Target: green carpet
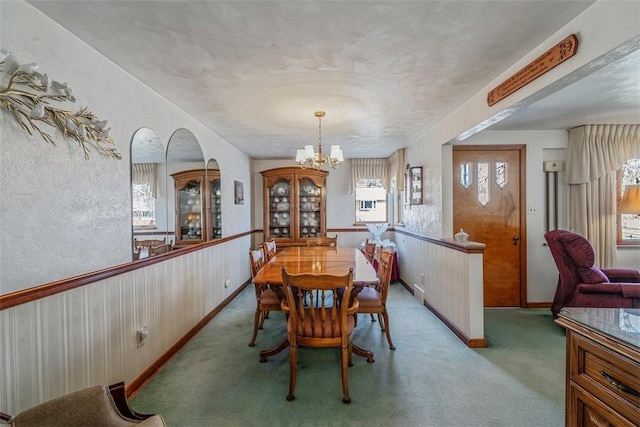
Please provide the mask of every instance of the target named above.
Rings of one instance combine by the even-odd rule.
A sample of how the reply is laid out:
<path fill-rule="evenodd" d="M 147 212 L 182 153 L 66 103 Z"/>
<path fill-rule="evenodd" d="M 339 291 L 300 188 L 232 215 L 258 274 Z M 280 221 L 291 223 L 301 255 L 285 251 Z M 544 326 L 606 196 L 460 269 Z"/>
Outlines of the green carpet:
<path fill-rule="evenodd" d="M 564 426 L 564 386 L 565 354 L 564 331 L 554 323 L 549 309 L 485 309 L 485 334 L 490 347 L 482 349 L 469 349 L 427 309 L 421 305 L 399 284 L 392 284 L 388 301 L 392 338 L 398 350 L 390 351 L 377 322 L 372 324 L 368 315 L 360 315 L 353 341 L 375 353 L 373 365 L 354 355 L 354 366 L 349 369 L 350 406 L 343 404 L 338 349 L 301 349 L 299 353 L 299 369 L 294 401 L 286 401 L 289 379 L 287 350 L 263 363 L 259 363 L 259 351 L 277 344 L 284 336 L 284 316 L 281 312 L 272 313 L 259 332 L 256 347 L 249 347 L 255 303 L 253 288 L 248 287 L 210 323 L 132 399 L 132 407 L 139 412 L 161 414 L 168 426 L 507 426 Z"/>

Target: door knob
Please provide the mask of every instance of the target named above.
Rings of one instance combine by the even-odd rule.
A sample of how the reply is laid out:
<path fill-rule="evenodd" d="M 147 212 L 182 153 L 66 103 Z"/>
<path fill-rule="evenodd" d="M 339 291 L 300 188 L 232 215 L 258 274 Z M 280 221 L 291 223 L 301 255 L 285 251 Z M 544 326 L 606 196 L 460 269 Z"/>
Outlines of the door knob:
<path fill-rule="evenodd" d="M 519 240 L 520 240 L 519 236 L 515 236 L 511 239 L 513 240 L 513 245 L 517 245 Z"/>

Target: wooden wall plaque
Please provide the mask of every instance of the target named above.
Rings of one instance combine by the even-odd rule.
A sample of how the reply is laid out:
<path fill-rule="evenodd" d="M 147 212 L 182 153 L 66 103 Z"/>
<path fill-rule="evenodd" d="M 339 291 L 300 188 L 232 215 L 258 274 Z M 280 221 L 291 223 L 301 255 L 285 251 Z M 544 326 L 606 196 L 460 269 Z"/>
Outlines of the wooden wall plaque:
<path fill-rule="evenodd" d="M 487 105 L 491 106 L 503 99 L 568 59 L 577 53 L 578 39 L 575 34 L 571 34 L 563 40 L 531 62 L 488 93 L 487 98 Z"/>

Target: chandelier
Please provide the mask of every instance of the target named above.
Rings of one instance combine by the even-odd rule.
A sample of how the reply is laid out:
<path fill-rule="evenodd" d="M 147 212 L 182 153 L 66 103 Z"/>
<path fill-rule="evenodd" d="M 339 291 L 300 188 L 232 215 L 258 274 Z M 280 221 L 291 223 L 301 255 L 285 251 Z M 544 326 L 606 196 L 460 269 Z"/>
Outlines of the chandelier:
<path fill-rule="evenodd" d="M 321 126 L 321 121 L 325 114 L 325 111 L 318 111 L 314 113 L 319 121 L 319 133 L 318 151 L 316 154 L 312 145 L 307 145 L 302 149 L 298 149 L 296 155 L 296 162 L 303 168 L 319 168 L 326 163 L 332 168 L 335 169 L 344 161 L 343 153 L 339 145 L 332 145 L 329 156 L 323 155 L 322 149 Z"/>

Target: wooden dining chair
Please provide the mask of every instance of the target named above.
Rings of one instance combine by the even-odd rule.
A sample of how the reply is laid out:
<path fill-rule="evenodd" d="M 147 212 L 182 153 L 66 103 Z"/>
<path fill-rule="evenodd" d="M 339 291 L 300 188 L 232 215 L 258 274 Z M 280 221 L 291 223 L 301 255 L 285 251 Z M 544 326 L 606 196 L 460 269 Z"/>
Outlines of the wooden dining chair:
<path fill-rule="evenodd" d="M 134 238 L 134 249 L 144 247 L 148 248 L 151 246 L 159 246 L 165 244 L 166 244 L 166 237 L 162 239 L 154 239 L 138 240 Z"/>
<path fill-rule="evenodd" d="M 254 325 L 252 338 L 249 346 L 255 346 L 258 330 L 263 328 L 264 320 L 267 318 L 270 311 L 281 311 L 281 306 L 280 302 L 283 297 L 279 296 L 277 292 L 268 285 L 261 285 L 254 283 L 256 302 L 256 309 L 254 317 Z M 252 278 L 255 278 L 259 271 L 264 265 L 266 261 L 263 248 L 261 247 L 257 249 L 249 251 L 249 256 Z"/>
<path fill-rule="evenodd" d="M 306 246 L 309 247 L 317 246 L 330 247 L 337 247 L 337 236 L 332 237 L 312 237 L 306 238 Z"/>
<path fill-rule="evenodd" d="M 148 251 L 148 255 L 149 257 L 164 253 L 171 251 L 172 247 L 172 241 L 169 242 L 169 243 L 157 245 L 153 245 L 149 246 Z"/>
<path fill-rule="evenodd" d="M 336 247 L 337 245 L 337 236 L 333 236 L 335 237 L 312 237 L 306 238 L 306 245 L 309 246 L 323 246 Z"/>
<path fill-rule="evenodd" d="M 377 264 L 376 266 L 375 262 L 376 242 L 370 242 L 368 238 L 367 238 L 365 242 L 364 250 L 364 254 L 369 263 L 377 270 Z M 375 319 L 373 313 L 370 313 L 371 320 L 375 322 Z"/>
<path fill-rule="evenodd" d="M 364 254 L 367 259 L 371 265 L 374 265 L 375 254 L 376 248 L 376 243 L 374 242 L 369 242 L 369 239 L 366 239 L 364 249 Z"/>
<path fill-rule="evenodd" d="M 277 252 L 277 248 L 276 241 L 273 239 L 263 242 L 262 246 L 264 251 L 265 261 L 267 262 L 273 258 L 276 254 Z"/>
<path fill-rule="evenodd" d="M 396 350 L 391 339 L 389 325 L 389 318 L 386 304 L 390 282 L 392 269 L 393 252 L 382 249 L 379 253 L 378 260 L 378 273 L 379 283 L 375 288 L 371 287 L 365 287 L 358 293 L 357 298 L 360 304 L 359 309 L 359 313 L 377 314 L 378 321 L 383 332 L 385 332 L 388 343 L 391 350 Z"/>
<path fill-rule="evenodd" d="M 290 348 L 290 382 L 287 400 L 292 401 L 295 397 L 294 392 L 297 378 L 298 352 L 298 347 L 335 347 L 340 348 L 341 360 L 341 370 L 343 393 L 343 403 L 351 403 L 348 388 L 348 368 L 351 364 L 352 348 L 352 335 L 358 308 L 358 298 L 350 298 L 353 287 L 353 268 L 349 269 L 348 273 L 344 275 L 312 274 L 308 273 L 296 274 L 288 274 L 284 266 L 282 272 L 283 289 L 286 297 L 282 305 L 283 310 L 287 313 L 287 331 Z M 315 290 L 319 292 L 319 298 L 314 298 Z"/>

